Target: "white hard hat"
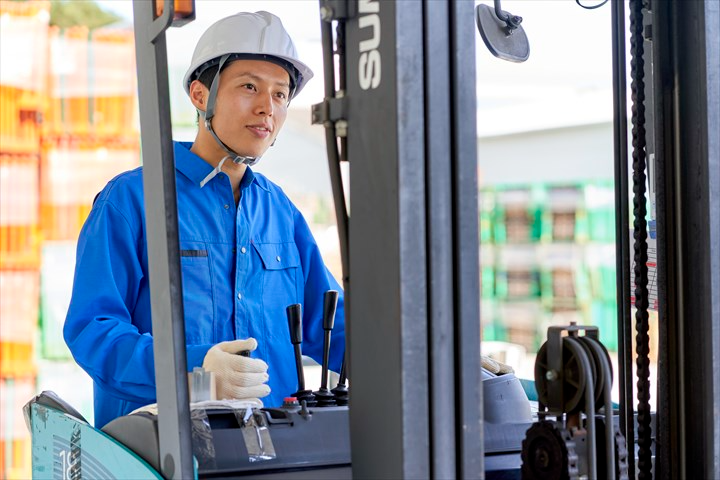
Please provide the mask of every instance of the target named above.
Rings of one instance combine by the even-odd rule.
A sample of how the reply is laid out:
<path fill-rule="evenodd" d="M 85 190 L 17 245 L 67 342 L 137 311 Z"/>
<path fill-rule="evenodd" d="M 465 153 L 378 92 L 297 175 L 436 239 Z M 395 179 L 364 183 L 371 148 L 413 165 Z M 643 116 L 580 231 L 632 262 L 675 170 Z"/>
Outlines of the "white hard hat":
<path fill-rule="evenodd" d="M 264 57 L 270 61 L 274 60 L 288 70 L 294 85 L 293 96 L 296 96 L 313 76 L 312 70 L 298 59 L 297 51 L 292 40 L 277 16 L 265 11 L 260 11 L 255 13 L 243 12 L 222 19 L 216 22 L 205 31 L 199 40 L 194 51 L 191 63 L 183 79 L 183 87 L 189 95 L 189 85 L 207 68 L 219 63 L 220 58 L 226 55 L 237 55 L 241 58 Z M 289 70 L 294 67 L 295 73 Z"/>

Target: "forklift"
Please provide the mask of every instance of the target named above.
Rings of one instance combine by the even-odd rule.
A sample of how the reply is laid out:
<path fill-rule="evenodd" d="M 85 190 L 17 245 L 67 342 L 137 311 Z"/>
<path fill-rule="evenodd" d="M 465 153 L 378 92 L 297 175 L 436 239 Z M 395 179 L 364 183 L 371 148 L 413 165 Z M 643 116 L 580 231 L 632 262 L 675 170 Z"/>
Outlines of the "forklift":
<path fill-rule="evenodd" d="M 300 403 L 257 409 L 191 409 L 188 392 L 165 31 L 194 20 L 194 0 L 134 0 L 134 12 L 152 304 L 158 403 L 158 413 L 122 416 L 98 431 L 61 399 L 45 391 L 26 405 L 26 416 L 32 435 L 34 478 L 75 478 L 545 478 L 720 478 L 720 199 L 720 3 L 714 0 L 605 0 L 612 12 L 613 87 L 619 371 L 614 375 L 595 327 L 574 324 L 551 327 L 535 367 L 534 391 L 528 397 L 513 375 L 493 375 L 480 367 L 478 200 L 475 72 L 475 34 L 498 59 L 522 62 L 531 53 L 520 15 L 503 11 L 500 0 L 489 6 L 454 0 L 390 2 L 375 0 L 319 0 L 324 60 L 325 99 L 313 108 L 312 121 L 324 127 L 341 250 L 347 331 L 346 369 L 337 388 L 352 378 L 349 405 L 322 407 Z M 657 385 L 650 385 L 648 365 L 648 232 L 657 239 L 659 357 Z M 340 165 L 349 163 L 351 216 L 347 207 Z M 646 222 L 648 184 L 656 202 L 656 222 Z M 612 404 L 609 391 L 615 377 L 621 390 L 618 409 Z M 630 73 L 626 72 L 626 8 L 629 12 Z M 657 413 L 649 410 L 650 388 L 657 397 Z M 528 416 L 530 400 L 537 401 L 537 413 Z M 628 81 L 632 115 L 628 126 Z"/>

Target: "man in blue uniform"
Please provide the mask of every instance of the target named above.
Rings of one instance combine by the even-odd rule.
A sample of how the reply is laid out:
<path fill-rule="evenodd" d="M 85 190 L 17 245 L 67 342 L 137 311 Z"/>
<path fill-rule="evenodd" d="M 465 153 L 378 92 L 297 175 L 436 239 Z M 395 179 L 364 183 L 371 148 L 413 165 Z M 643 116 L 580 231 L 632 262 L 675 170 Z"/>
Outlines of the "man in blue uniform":
<path fill-rule="evenodd" d="M 183 85 L 201 119 L 194 143 L 174 143 L 188 372 L 198 365 L 215 373 L 218 398 L 264 398 L 265 405 L 276 406 L 298 387 L 285 309 L 288 304 L 303 303 L 303 353 L 321 360 L 323 292 L 341 289 L 324 264 L 317 246 L 303 217 L 279 187 L 250 168 L 272 144 L 283 126 L 290 100 L 299 93 L 314 73 L 299 60 L 293 43 L 277 16 L 264 12 L 236 14 L 216 22 L 200 37 Z M 95 425 L 99 428 L 111 420 L 156 400 L 146 234 L 143 201 L 142 167 L 115 177 L 99 194 L 79 238 L 73 294 L 64 329 L 64 337 L 74 357 L 94 380 Z M 333 334 L 330 367 L 338 372 L 345 347 L 343 304 L 341 294 Z M 253 351 L 250 359 L 236 354 L 244 350 Z"/>

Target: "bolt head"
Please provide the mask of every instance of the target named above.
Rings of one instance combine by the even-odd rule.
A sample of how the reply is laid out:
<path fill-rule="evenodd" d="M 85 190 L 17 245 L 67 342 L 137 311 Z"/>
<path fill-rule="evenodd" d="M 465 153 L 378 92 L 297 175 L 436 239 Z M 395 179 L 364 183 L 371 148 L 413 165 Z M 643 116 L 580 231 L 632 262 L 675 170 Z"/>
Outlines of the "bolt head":
<path fill-rule="evenodd" d="M 327 21 L 332 19 L 333 12 L 331 7 L 323 6 L 320 9 L 320 15 L 322 20 Z"/>

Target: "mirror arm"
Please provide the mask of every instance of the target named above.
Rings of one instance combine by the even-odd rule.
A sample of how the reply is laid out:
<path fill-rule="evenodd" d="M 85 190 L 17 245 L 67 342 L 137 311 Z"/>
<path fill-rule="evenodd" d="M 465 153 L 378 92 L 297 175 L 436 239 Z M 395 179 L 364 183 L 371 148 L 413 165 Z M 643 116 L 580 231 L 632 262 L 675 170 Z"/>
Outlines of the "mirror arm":
<path fill-rule="evenodd" d="M 519 27 L 522 21 L 522 17 L 511 14 L 502 10 L 500 0 L 494 0 L 494 7 L 496 16 L 502 21 L 505 22 L 510 34 L 515 29 Z"/>

